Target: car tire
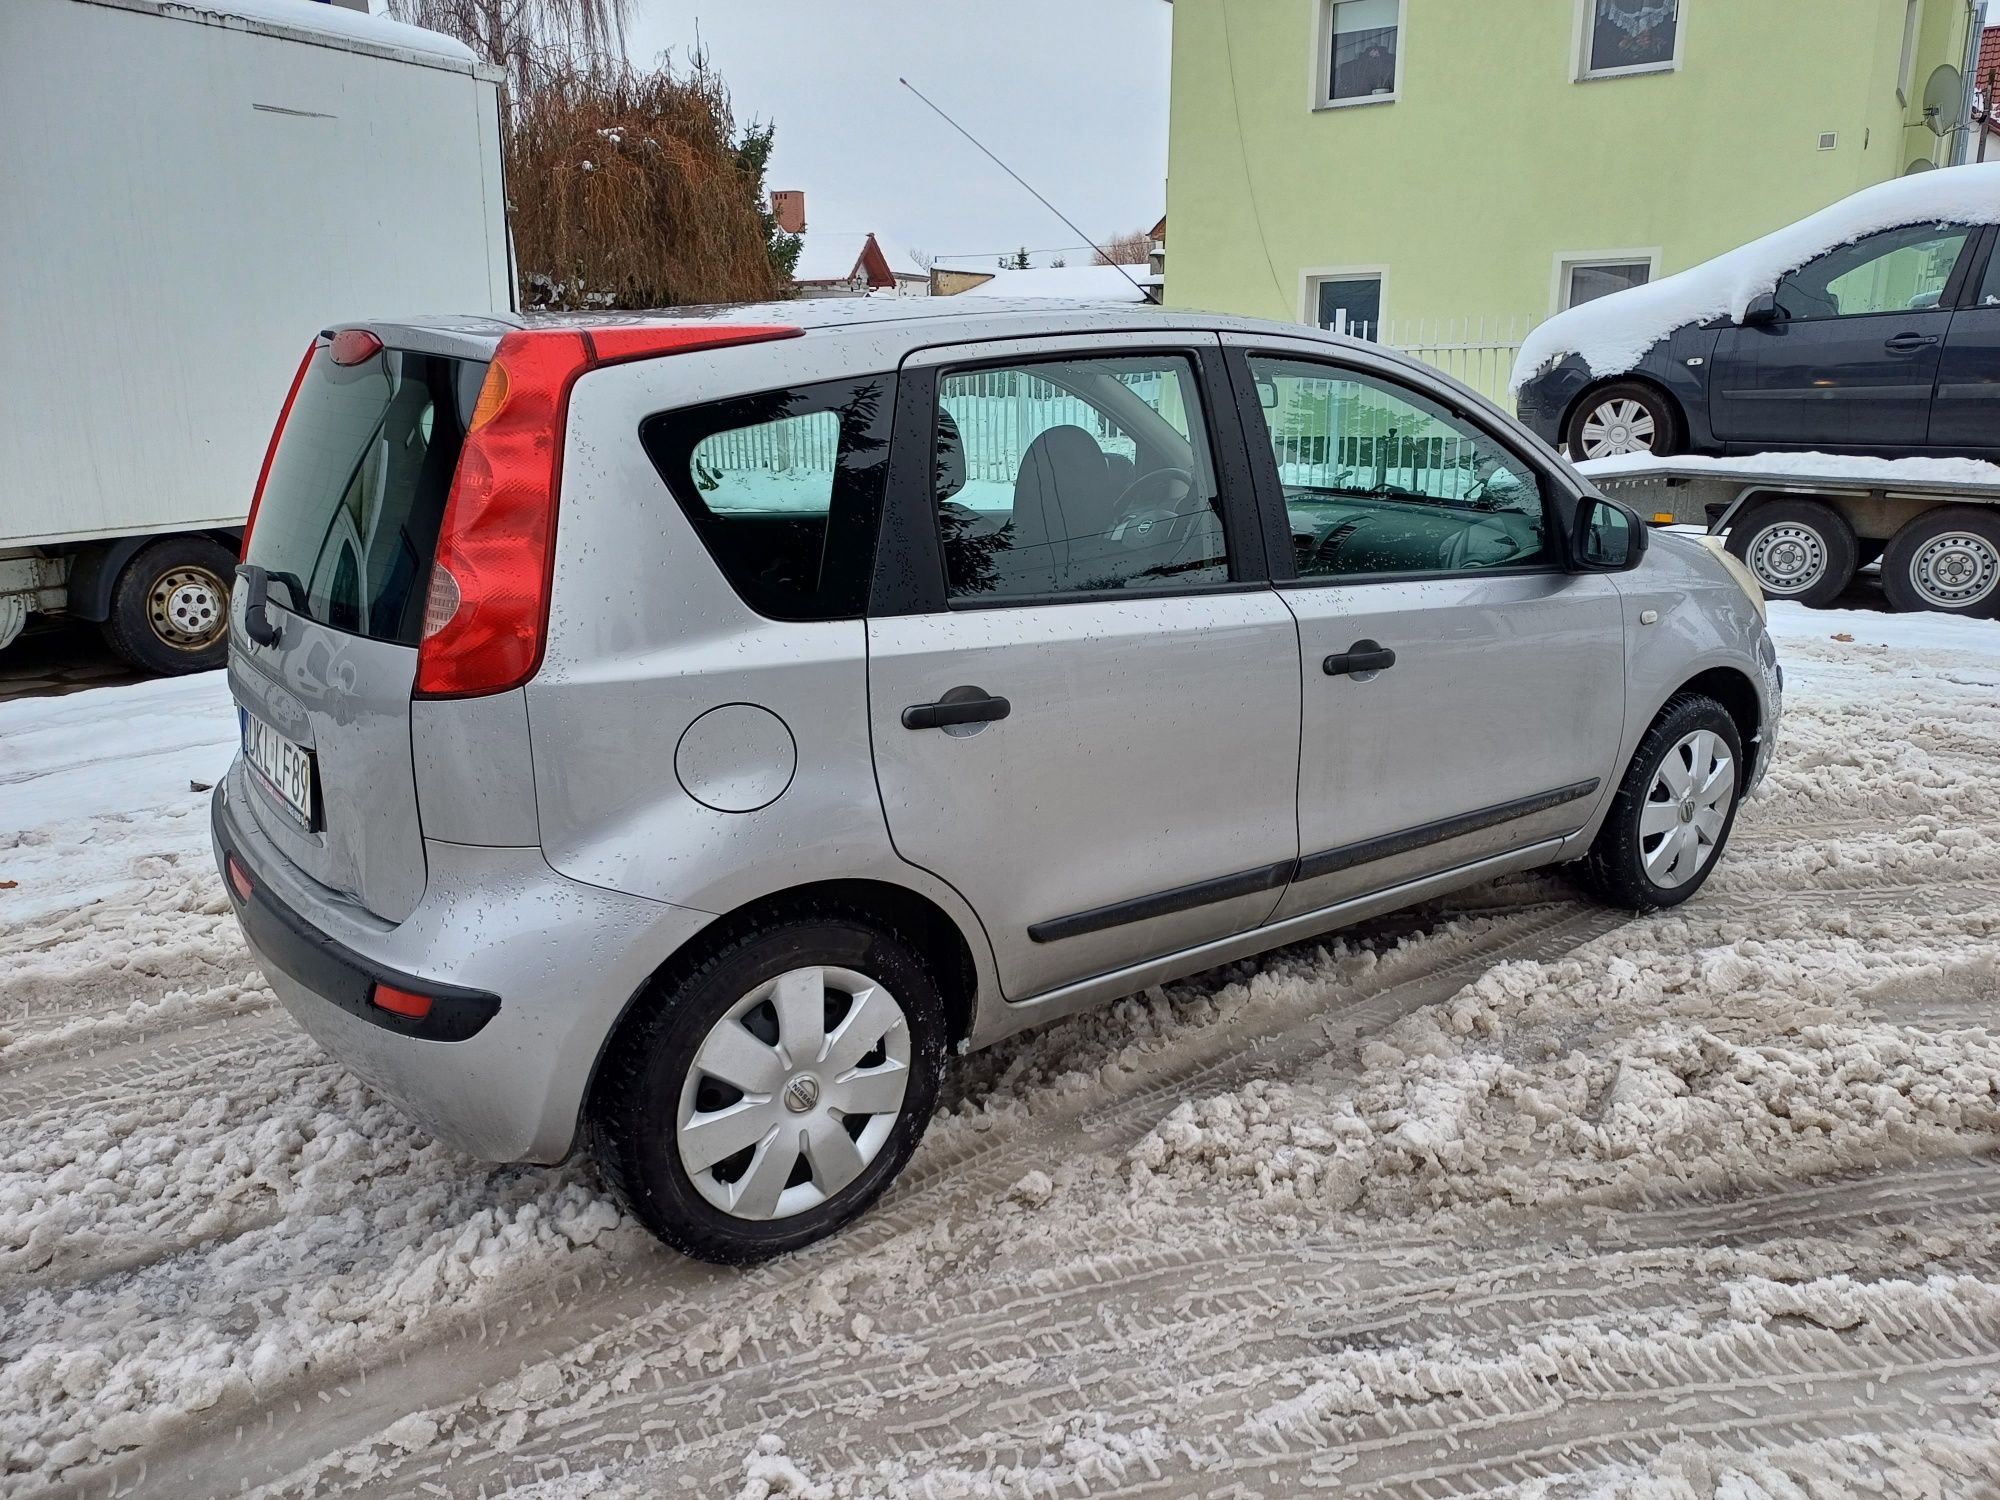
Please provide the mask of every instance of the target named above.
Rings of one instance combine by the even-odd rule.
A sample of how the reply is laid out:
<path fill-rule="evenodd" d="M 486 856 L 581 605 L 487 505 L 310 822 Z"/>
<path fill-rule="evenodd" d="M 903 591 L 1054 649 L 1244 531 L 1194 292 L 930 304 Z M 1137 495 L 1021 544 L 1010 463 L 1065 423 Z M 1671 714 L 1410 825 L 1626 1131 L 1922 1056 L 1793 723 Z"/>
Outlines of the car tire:
<path fill-rule="evenodd" d="M 144 546 L 129 560 L 114 582 L 102 634 L 109 647 L 130 665 L 154 675 L 178 675 L 221 668 L 227 661 L 230 585 L 237 559 L 232 551 L 204 536 L 169 537 Z"/>
<path fill-rule="evenodd" d="M 1725 542 L 1726 549 L 1746 564 L 1767 598 L 1787 600 L 1816 608 L 1830 604 L 1849 587 L 1859 567 L 1859 545 L 1850 524 L 1836 509 L 1815 500 L 1774 500 L 1755 507 L 1733 523 Z"/>
<path fill-rule="evenodd" d="M 1682 451 L 1686 437 L 1675 402 L 1657 387 L 1636 380 L 1613 383 L 1586 394 L 1571 412 L 1565 432 L 1566 447 L 1573 460 L 1643 452 L 1666 457 Z"/>
<path fill-rule="evenodd" d="M 939 988 L 918 949 L 888 926 L 835 907 L 807 906 L 765 919 L 705 948 L 698 959 L 657 981 L 638 1016 L 615 1037 L 592 1091 L 587 1122 L 592 1153 L 615 1196 L 660 1240 L 692 1257 L 721 1264 L 750 1264 L 793 1251 L 833 1234 L 868 1208 L 902 1169 L 921 1140 L 934 1106 L 947 1055 L 947 1025 Z M 842 1109 L 843 1103 L 886 1104 L 900 1083 L 893 1109 Z M 857 1061 L 845 1055 L 867 1042 Z"/>
<path fill-rule="evenodd" d="M 1609 906 L 1639 912 L 1677 906 L 1699 891 L 1721 858 L 1734 823 L 1747 768 L 1739 730 L 1724 706 L 1703 694 L 1681 694 L 1671 700 L 1642 738 L 1589 852 L 1575 870 L 1585 889 Z"/>
<path fill-rule="evenodd" d="M 1988 619 L 2000 614 L 2000 518 L 1972 507 L 1948 507 L 1924 513 L 1902 527 L 1883 552 L 1882 585 L 1892 607 L 1902 612 L 1928 611 Z"/>

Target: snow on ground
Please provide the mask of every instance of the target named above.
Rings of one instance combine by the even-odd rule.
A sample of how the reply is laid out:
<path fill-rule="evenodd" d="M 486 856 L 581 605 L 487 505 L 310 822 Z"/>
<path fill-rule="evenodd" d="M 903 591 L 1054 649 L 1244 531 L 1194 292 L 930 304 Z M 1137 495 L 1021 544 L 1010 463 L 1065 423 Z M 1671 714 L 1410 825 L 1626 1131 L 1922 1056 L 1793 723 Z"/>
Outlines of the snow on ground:
<path fill-rule="evenodd" d="M 1572 353 L 1580 355 L 1595 377 L 1621 373 L 1635 368 L 1654 344 L 1677 327 L 1723 317 L 1740 319 L 1752 299 L 1774 290 L 1783 276 L 1823 253 L 1888 228 L 1920 222 L 1992 223 L 2000 220 L 2000 162 L 1956 167 L 1894 179 L 1865 188 L 1810 216 L 1685 271 L 1568 309 L 1540 324 L 1523 342 L 1511 375 L 1510 390 L 1516 393 L 1546 366 Z"/>
<path fill-rule="evenodd" d="M 937 1496 L 1175 1493 L 1661 1497 L 1991 1494 L 2000 1477 L 2000 780 L 2000 624 L 1773 608 L 1791 700 L 1778 761 L 1709 889 L 1680 911 L 1634 920 L 1585 905 L 1551 876 L 1518 879 L 1128 1000 L 966 1060 L 903 1186 L 841 1239 L 768 1268 L 726 1273 L 663 1253 L 611 1210 L 587 1168 L 490 1168 L 442 1149 L 317 1052 L 276 1007 L 243 952 L 208 861 L 202 796 L 236 734 L 216 677 L 0 706 L 0 805 L 17 828 L 0 923 L 0 1492 L 362 1494 Z M 113 760 L 104 746 L 138 727 L 148 750 Z"/>

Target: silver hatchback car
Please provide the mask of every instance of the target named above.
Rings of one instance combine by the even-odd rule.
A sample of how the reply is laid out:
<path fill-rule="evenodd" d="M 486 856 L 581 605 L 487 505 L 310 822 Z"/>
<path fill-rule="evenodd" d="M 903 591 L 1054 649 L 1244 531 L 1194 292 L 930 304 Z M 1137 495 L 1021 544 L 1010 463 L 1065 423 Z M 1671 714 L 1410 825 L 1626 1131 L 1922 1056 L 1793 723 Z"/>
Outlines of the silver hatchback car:
<path fill-rule="evenodd" d="M 1598 897 L 1631 910 L 1674 905 L 1700 889 L 1771 755 L 1782 681 L 1755 586 L 1734 558 L 1641 524 L 1479 396 L 1381 348 L 1298 328 L 1147 309 L 1090 311 L 936 302 L 810 302 L 631 319 L 373 321 L 320 334 L 302 363 L 265 464 L 232 606 L 230 677 L 244 748 L 213 802 L 215 851 L 247 938 L 280 998 L 312 1036 L 447 1142 L 486 1159 L 556 1162 L 586 1140 L 617 1194 L 662 1239 L 698 1257 L 746 1263 L 826 1236 L 878 1197 L 918 1145 L 948 1056 L 1107 999 L 1508 872 L 1567 862 Z"/>

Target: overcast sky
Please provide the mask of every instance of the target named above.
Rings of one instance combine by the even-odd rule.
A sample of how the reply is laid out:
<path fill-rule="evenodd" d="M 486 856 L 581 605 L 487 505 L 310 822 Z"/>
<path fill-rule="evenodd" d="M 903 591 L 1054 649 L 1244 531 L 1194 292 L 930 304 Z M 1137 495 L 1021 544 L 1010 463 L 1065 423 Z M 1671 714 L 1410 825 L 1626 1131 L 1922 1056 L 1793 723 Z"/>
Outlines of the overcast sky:
<path fill-rule="evenodd" d="M 1076 244 L 1078 237 L 898 84 L 899 74 L 924 91 L 1093 237 L 1150 227 L 1164 210 L 1171 5 L 1164 0 L 633 0 L 627 50 L 635 63 L 650 64 L 668 47 L 681 62 L 696 33 L 732 92 L 739 124 L 755 116 L 777 124 L 769 187 L 805 190 L 809 231 L 873 232 L 897 261 L 914 248 L 939 256 L 996 253 L 1022 244 L 1043 253 Z M 1089 260 L 1088 251 L 1070 250 L 1070 264 Z"/>

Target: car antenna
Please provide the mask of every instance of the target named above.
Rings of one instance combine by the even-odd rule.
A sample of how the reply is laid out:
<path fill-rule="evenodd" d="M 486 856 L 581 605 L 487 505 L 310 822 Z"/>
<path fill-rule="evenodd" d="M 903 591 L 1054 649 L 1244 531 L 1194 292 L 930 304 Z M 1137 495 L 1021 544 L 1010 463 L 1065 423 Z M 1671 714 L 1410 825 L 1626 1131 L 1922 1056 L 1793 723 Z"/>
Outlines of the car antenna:
<path fill-rule="evenodd" d="M 1123 265 L 1118 265 L 1105 251 L 1030 184 L 940 107 L 904 78 L 899 76 L 898 82 L 983 153 L 1092 248 L 1104 263 L 1112 265 L 1132 284 L 1146 302 L 1153 303 L 1157 300 L 1150 289 L 1140 284 Z"/>

